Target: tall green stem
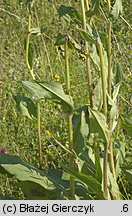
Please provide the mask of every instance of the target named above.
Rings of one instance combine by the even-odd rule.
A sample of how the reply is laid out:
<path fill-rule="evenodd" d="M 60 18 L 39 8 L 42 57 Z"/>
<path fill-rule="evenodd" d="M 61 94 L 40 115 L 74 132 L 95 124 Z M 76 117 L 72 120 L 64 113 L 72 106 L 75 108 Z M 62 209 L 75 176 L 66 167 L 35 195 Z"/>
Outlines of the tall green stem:
<path fill-rule="evenodd" d="M 112 98 L 112 93 L 111 89 L 112 83 L 112 67 L 111 69 L 112 64 L 112 60 L 111 39 L 112 24 L 111 20 L 108 20 L 108 43 L 107 41 L 108 47 L 107 55 L 108 57 L 108 92 L 111 98 Z M 109 143 L 110 157 L 110 165 L 112 173 L 114 178 L 116 179 L 115 168 L 114 163 L 113 148 L 112 132 L 112 121 L 113 120 L 109 119 L 109 123 L 110 137 Z M 111 1 L 109 0 L 107 0 L 108 8 L 108 14 L 110 14 L 111 10 Z"/>
<path fill-rule="evenodd" d="M 29 44 L 30 38 L 31 22 L 31 12 L 29 8 L 28 24 L 28 33 L 26 43 L 26 64 L 29 71 L 33 80 L 35 80 L 35 76 L 33 72 L 33 70 L 30 65 L 29 62 Z M 38 134 L 39 150 L 39 165 L 41 169 L 42 166 L 42 150 L 41 135 L 41 131 L 40 116 L 40 102 L 37 102 L 37 122 Z"/>
<path fill-rule="evenodd" d="M 33 70 L 30 65 L 29 62 L 29 47 L 30 35 L 31 21 L 31 14 L 29 11 L 28 22 L 28 33 L 26 43 L 26 64 L 29 71 L 33 80 L 35 80 L 35 76 L 33 72 Z"/>
<path fill-rule="evenodd" d="M 106 86 L 107 88 L 106 82 L 107 84 L 106 77 L 105 67 L 104 60 L 103 49 L 102 44 L 100 38 L 97 43 L 98 47 L 99 54 L 100 60 L 101 75 L 102 85 L 103 100 L 103 106 L 104 114 L 107 118 L 107 101 Z"/>
<path fill-rule="evenodd" d="M 110 20 L 107 22 L 109 22 L 108 25 L 108 54 L 107 52 L 108 60 L 108 92 L 111 98 L 111 92 L 112 78 L 112 70 L 111 66 L 112 60 L 111 45 L 111 36 L 112 24 Z"/>
<path fill-rule="evenodd" d="M 92 109 L 93 105 L 93 99 L 92 94 L 93 96 L 92 85 L 92 79 L 91 70 L 90 63 L 90 59 L 89 55 L 90 57 L 88 43 L 89 42 L 85 41 L 84 51 L 86 55 L 87 58 L 86 59 L 87 75 L 88 79 L 88 87 L 89 91 L 90 105 Z M 85 8 L 84 0 L 81 0 L 81 4 L 83 19 L 83 28 L 85 32 L 87 30 L 86 25 L 86 21 Z M 89 0 L 85 1 L 86 4 L 87 2 L 86 6 L 88 7 L 88 1 Z"/>
<path fill-rule="evenodd" d="M 104 63 L 104 59 L 102 43 L 101 44 L 100 38 L 97 43 L 98 47 L 99 54 L 100 60 L 101 75 L 102 85 L 103 101 L 103 106 L 104 114 L 106 117 L 107 120 L 107 105 L 106 88 L 106 76 Z M 103 184 L 104 198 L 107 199 L 108 199 L 108 145 L 106 142 L 104 145 L 104 156 L 103 173 Z"/>
<path fill-rule="evenodd" d="M 85 5 L 87 12 L 89 9 L 89 0 L 85 0 Z"/>
<path fill-rule="evenodd" d="M 70 80 L 69 65 L 69 61 L 68 44 L 68 39 L 66 35 L 65 48 L 65 63 L 66 79 L 66 92 L 69 96 L 70 94 Z M 73 136 L 72 119 L 72 112 L 69 112 L 68 115 L 68 135 L 69 145 L 69 149 L 72 153 L 73 149 Z M 69 199 L 74 200 L 75 198 L 75 184 L 73 176 L 70 175 L 70 190 Z M 71 155 L 69 155 L 69 167 L 72 168 L 74 167 L 74 157 Z"/>
<path fill-rule="evenodd" d="M 40 115 L 41 117 L 40 112 L 40 104 L 38 101 L 37 106 L 37 121 L 38 135 L 39 149 L 39 167 L 42 168 L 42 149 L 41 134 L 41 124 Z"/>

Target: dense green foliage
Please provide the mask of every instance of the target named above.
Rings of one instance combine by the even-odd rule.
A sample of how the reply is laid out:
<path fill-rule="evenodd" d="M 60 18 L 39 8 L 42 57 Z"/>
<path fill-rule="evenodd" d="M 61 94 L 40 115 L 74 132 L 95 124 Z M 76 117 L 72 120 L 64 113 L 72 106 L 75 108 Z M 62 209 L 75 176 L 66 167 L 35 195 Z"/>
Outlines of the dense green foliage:
<path fill-rule="evenodd" d="M 0 198 L 31 199 L 66 199 L 70 198 L 79 199 L 132 199 L 132 181 L 132 150 L 131 146 L 132 124 L 131 109 L 132 105 L 131 94 L 131 70 L 130 53 L 131 49 L 130 40 L 131 30 L 130 21 L 131 1 L 123 1 L 123 12 L 121 0 L 111 1 L 112 9 L 108 14 L 107 1 L 94 0 L 90 1 L 90 9 L 85 13 L 87 21 L 86 29 L 80 1 L 47 1 L 36 1 L 0 0 L 0 26 L 1 30 L 0 39 L 0 133 L 0 148 L 5 147 L 8 154 L 0 153 Z M 114 172 L 111 167 L 110 149 L 108 153 L 108 159 L 107 170 L 109 191 L 105 193 L 104 162 L 106 149 L 109 144 L 112 135 L 113 146 Z M 112 23 L 111 39 L 112 59 L 112 83 L 105 81 L 109 79 L 108 65 L 109 60 L 108 47 L 108 26 Z M 92 83 L 88 82 L 88 70 L 85 63 L 90 59 L 90 68 L 92 76 Z M 113 131 L 111 136 L 111 124 Z M 31 14 L 31 23 L 29 20 Z"/>

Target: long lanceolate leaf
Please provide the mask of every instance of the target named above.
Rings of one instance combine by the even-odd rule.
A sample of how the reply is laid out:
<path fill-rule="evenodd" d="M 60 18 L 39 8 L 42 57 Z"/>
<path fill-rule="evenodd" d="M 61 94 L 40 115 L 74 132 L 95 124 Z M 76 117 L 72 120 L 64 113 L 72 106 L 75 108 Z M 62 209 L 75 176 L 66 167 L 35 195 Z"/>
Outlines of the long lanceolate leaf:
<path fill-rule="evenodd" d="M 6 154 L 0 154 L 0 173 L 4 173 L 3 172 L 16 177 L 21 183 L 22 188 L 24 191 L 25 194 L 25 188 L 27 185 L 28 183 L 28 188 L 29 192 L 33 194 L 33 186 L 34 188 L 34 194 L 40 192 L 39 189 L 41 189 L 41 192 L 40 197 L 43 196 L 43 199 L 50 199 L 54 198 L 54 199 L 58 198 L 58 193 L 60 193 L 60 189 L 62 191 L 64 191 L 69 188 L 69 186 L 68 182 L 61 179 L 62 174 L 63 173 L 58 170 L 48 170 L 48 172 L 46 172 L 43 170 L 38 169 L 35 167 L 31 165 L 30 165 L 23 161 L 17 156 L 13 156 Z M 32 195 L 30 193 L 28 197 Z M 24 184 L 25 182 L 25 186 Z M 36 190 L 35 188 L 36 186 Z M 42 190 L 43 188 L 43 192 Z"/>
<path fill-rule="evenodd" d="M 89 114 L 90 122 L 90 133 L 94 133 L 98 134 L 98 138 L 102 139 L 106 145 L 106 143 L 109 143 L 109 131 L 108 126 L 106 122 L 106 117 L 100 112 L 89 108 L 89 112 L 90 116 Z"/>
<path fill-rule="evenodd" d="M 74 148 L 75 151 L 78 155 L 81 154 L 84 149 L 85 149 L 86 145 L 86 139 L 89 133 L 89 128 L 88 123 L 86 118 L 87 118 L 86 114 L 83 110 L 79 115 L 76 121 L 74 128 L 73 138 Z"/>
<path fill-rule="evenodd" d="M 81 182 L 85 184 L 85 186 L 86 184 L 89 192 L 89 190 L 93 192 L 91 193 L 95 193 L 97 198 L 100 199 L 104 199 L 102 191 L 102 187 L 100 183 L 94 178 L 90 176 L 84 174 L 78 171 L 79 170 L 72 169 L 63 165 L 62 164 L 63 169 L 67 172 L 72 175 Z"/>
<path fill-rule="evenodd" d="M 73 103 L 72 98 L 64 93 L 63 89 L 61 84 L 53 82 L 45 83 L 47 82 L 39 82 L 41 83 L 27 81 L 23 81 L 22 83 L 35 100 L 40 101 L 38 100 L 43 100 L 44 98 L 52 100 L 57 103 L 61 105 L 64 112 L 70 112 L 73 108 Z"/>

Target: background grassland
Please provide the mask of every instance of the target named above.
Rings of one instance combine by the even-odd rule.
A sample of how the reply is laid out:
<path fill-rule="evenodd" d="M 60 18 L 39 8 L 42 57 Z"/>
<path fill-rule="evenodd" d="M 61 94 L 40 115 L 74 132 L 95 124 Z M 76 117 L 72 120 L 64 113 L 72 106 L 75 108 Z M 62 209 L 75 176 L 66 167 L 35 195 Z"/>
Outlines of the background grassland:
<path fill-rule="evenodd" d="M 6 147 L 9 154 L 18 155 L 23 159 L 35 165 L 38 163 L 38 146 L 36 124 L 25 117 L 21 117 L 17 111 L 13 100 L 12 93 L 19 92 L 24 92 L 21 86 L 21 81 L 24 80 L 31 79 L 25 64 L 25 52 L 24 45 L 27 32 L 27 17 L 26 1 L 14 0 L 0 0 L 0 79 L 1 83 L 0 90 L 0 147 Z M 45 33 L 41 36 L 31 37 L 31 43 L 34 53 L 34 70 L 38 80 L 56 80 L 55 75 L 60 75 L 60 82 L 65 86 L 64 69 L 65 71 L 63 53 L 59 51 L 54 45 L 58 32 L 66 32 L 66 23 L 59 19 L 57 12 L 56 7 L 62 4 L 75 6 L 79 11 L 80 9 L 79 1 L 58 1 L 38 0 L 35 5 L 33 13 L 32 27 L 42 26 L 45 30 Z M 131 36 L 132 32 L 128 24 L 131 23 L 131 10 L 132 0 L 127 1 L 123 0 L 123 16 L 125 20 L 120 17 L 119 21 L 114 23 L 112 41 L 114 53 L 113 58 L 118 60 L 122 67 L 124 74 L 124 81 L 120 93 L 125 99 L 130 102 L 131 92 L 131 59 L 132 55 Z M 50 131 L 58 140 L 67 145 L 67 129 L 65 116 L 57 106 L 45 100 L 41 109 L 42 115 L 42 132 L 44 159 L 46 162 L 48 157 L 49 166 L 59 166 L 59 162 L 65 158 L 66 161 L 65 153 L 57 146 L 55 144 L 46 133 L 46 130 Z M 74 101 L 75 108 L 87 103 L 87 79 L 85 66 L 85 62 L 81 60 L 75 52 L 71 50 L 70 57 L 70 64 L 71 82 L 72 94 Z M 14 179 L 10 180 L 0 175 L 0 194 L 8 194 L 15 197 L 22 198 L 23 196 L 18 187 L 16 188 Z M 130 111 L 130 106 L 119 97 L 121 112 L 126 114 Z M 121 140 L 127 142 L 127 148 L 129 148 L 131 140 L 119 130 L 118 133 Z M 104 27 L 103 22 L 97 21 L 103 38 L 106 30 Z"/>

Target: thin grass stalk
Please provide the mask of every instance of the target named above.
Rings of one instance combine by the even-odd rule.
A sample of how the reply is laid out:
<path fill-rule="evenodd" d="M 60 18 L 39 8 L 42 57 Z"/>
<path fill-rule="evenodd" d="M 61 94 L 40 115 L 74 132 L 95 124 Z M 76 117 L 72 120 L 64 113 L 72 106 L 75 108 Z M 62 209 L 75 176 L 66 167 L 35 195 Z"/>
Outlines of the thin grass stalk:
<path fill-rule="evenodd" d="M 88 43 L 89 42 L 85 41 L 84 50 L 86 57 L 86 66 L 87 70 L 88 84 L 89 93 L 90 103 L 90 107 L 93 108 L 93 99 L 92 94 L 93 96 L 92 83 L 92 79 L 91 70 L 90 59 L 89 55 L 90 56 L 89 50 Z M 83 28 L 85 32 L 87 30 L 86 25 L 87 27 L 86 22 L 85 7 L 84 0 L 81 0 L 81 4 L 83 19 Z M 85 3 L 87 3 L 86 5 L 88 6 L 88 1 L 85 1 Z"/>
<path fill-rule="evenodd" d="M 103 101 L 103 108 L 104 114 L 106 117 L 107 120 L 107 105 L 106 88 L 106 76 L 104 63 L 104 59 L 102 43 L 101 42 L 99 38 L 97 45 L 98 45 L 98 48 L 100 60 L 101 75 L 102 85 Z M 108 145 L 106 142 L 104 145 L 104 155 L 103 172 L 103 184 L 104 198 L 107 199 L 108 199 Z"/>
<path fill-rule="evenodd" d="M 112 84 L 112 59 L 111 40 L 112 24 L 111 20 L 109 18 L 108 23 L 108 43 L 107 41 L 108 46 L 108 50 L 107 54 L 108 58 L 108 93 L 112 99 L 112 88 L 111 90 Z M 110 159 L 110 165 L 111 171 L 113 175 L 114 179 L 116 179 L 115 168 L 114 164 L 113 147 L 112 130 L 112 121 L 113 120 L 109 119 L 109 123 L 110 137 L 109 143 Z M 108 8 L 108 14 L 110 14 L 111 10 L 111 1 L 109 0 L 107 0 Z"/>
<path fill-rule="evenodd" d="M 108 92 L 111 98 L 111 95 L 112 97 L 111 92 L 112 77 L 112 70 L 111 66 L 112 60 L 111 45 L 111 35 L 112 27 L 112 23 L 109 18 L 108 23 L 108 43 L 107 41 L 108 46 L 108 50 L 107 54 L 108 58 Z M 108 8 L 108 14 L 110 14 L 111 8 L 111 1 L 109 0 L 107 0 Z"/>
<path fill-rule="evenodd" d="M 35 80 L 35 76 L 33 72 L 33 70 L 30 65 L 29 62 L 29 44 L 30 38 L 31 22 L 31 12 L 29 7 L 28 23 L 28 33 L 26 43 L 26 64 L 31 76 L 33 80 Z M 41 130 L 40 115 L 40 102 L 37 102 L 37 127 L 38 135 L 39 151 L 39 167 L 42 168 L 42 150 L 41 135 Z"/>
<path fill-rule="evenodd" d="M 66 92 L 70 97 L 70 80 L 69 65 L 69 61 L 68 44 L 68 39 L 66 35 L 65 48 L 65 64 L 66 80 Z M 68 135 L 69 147 L 69 151 L 72 152 L 73 150 L 73 136 L 72 119 L 72 111 L 68 113 Z M 75 183 L 74 178 L 71 174 L 70 177 L 70 191 L 69 198 L 70 200 L 74 200 L 75 198 Z M 70 154 L 69 157 L 69 167 L 72 168 L 74 167 L 74 159 L 73 155 Z"/>

